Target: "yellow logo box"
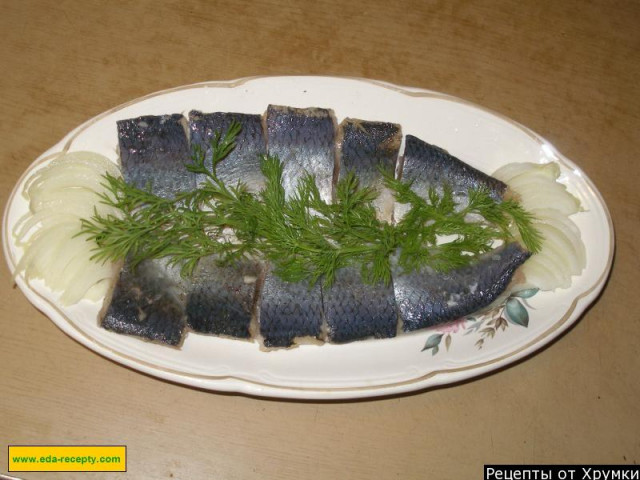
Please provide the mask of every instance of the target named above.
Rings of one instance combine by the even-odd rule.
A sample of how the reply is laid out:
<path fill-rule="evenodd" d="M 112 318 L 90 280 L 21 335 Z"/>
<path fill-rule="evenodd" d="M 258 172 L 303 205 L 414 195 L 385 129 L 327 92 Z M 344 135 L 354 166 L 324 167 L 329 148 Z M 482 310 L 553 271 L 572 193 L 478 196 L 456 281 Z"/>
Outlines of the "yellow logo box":
<path fill-rule="evenodd" d="M 46 472 L 53 471 L 76 472 L 126 472 L 126 446 L 121 445 L 97 446 L 63 446 L 59 445 L 37 446 L 10 445 L 8 449 L 8 472 Z"/>

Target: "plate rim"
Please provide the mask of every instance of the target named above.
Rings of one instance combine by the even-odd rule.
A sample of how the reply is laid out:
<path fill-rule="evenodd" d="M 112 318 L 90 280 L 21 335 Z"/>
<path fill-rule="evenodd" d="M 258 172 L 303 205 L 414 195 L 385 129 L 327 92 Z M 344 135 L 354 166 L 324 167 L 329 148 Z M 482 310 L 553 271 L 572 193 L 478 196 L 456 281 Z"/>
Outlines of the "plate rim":
<path fill-rule="evenodd" d="M 405 95 L 416 97 L 431 97 L 462 104 L 486 113 L 516 127 L 536 142 L 549 147 L 559 162 L 569 169 L 579 172 L 597 203 L 602 208 L 609 232 L 609 251 L 605 267 L 593 284 L 575 297 L 564 314 L 535 338 L 513 350 L 494 358 L 462 367 L 438 369 L 408 380 L 377 385 L 326 387 L 280 385 L 229 375 L 203 375 L 160 367 L 125 353 L 115 350 L 89 335 L 71 321 L 57 305 L 31 288 L 21 275 L 14 280 L 29 301 L 69 336 L 91 350 L 113 361 L 150 375 L 179 384 L 213 391 L 241 393 L 253 396 L 298 399 L 325 400 L 373 397 L 390 395 L 422 390 L 475 378 L 515 363 L 522 358 L 541 350 L 557 338 L 579 319 L 586 309 L 603 290 L 611 271 L 615 249 L 615 236 L 612 218 L 602 195 L 587 175 L 576 164 L 561 153 L 546 139 L 518 122 L 502 114 L 464 99 L 447 94 L 417 87 L 405 87 L 378 80 L 355 77 L 286 75 L 282 76 L 254 76 L 228 80 L 207 81 L 174 87 L 147 94 L 113 107 L 89 119 L 70 131 L 59 141 L 34 160 L 17 180 L 5 206 L 2 226 L 3 250 L 11 275 L 15 270 L 16 261 L 8 245 L 11 233 L 8 223 L 9 212 L 27 175 L 54 156 L 67 152 L 75 139 L 86 129 L 103 118 L 127 107 L 151 98 L 194 88 L 236 88 L 252 81 L 285 79 L 291 81 L 344 80 L 366 83 Z"/>

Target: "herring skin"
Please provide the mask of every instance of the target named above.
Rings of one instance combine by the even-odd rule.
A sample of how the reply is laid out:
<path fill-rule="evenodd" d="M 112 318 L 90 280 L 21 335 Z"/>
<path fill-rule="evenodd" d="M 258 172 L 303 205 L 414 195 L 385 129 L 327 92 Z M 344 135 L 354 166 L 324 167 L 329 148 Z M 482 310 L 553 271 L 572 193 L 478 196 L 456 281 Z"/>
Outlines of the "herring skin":
<path fill-rule="evenodd" d="M 206 151 L 206 166 L 211 169 L 211 141 L 217 133 L 222 134 L 228 130 L 233 121 L 240 123 L 241 129 L 235 141 L 235 147 L 225 159 L 218 164 L 216 171 L 218 177 L 227 185 L 234 186 L 241 182 L 245 184 L 251 192 L 257 193 L 264 185 L 264 179 L 260 167 L 261 156 L 266 154 L 266 145 L 261 116 L 248 114 L 218 112 L 205 114 L 196 110 L 189 112 L 189 127 L 192 149 L 196 144 Z M 207 179 L 206 175 L 197 174 L 196 181 L 198 185 Z"/>
<path fill-rule="evenodd" d="M 267 138 L 267 150 L 269 155 L 277 156 L 283 164 L 283 186 L 288 197 L 293 194 L 301 175 L 305 172 L 315 176 L 316 182 L 323 200 L 330 202 L 332 195 L 332 185 L 335 162 L 335 126 L 331 111 L 320 108 L 297 108 L 269 105 L 267 110 L 265 119 Z"/>
<path fill-rule="evenodd" d="M 186 325 L 185 301 L 186 297 L 185 282 L 180 278 L 178 267 L 168 267 L 166 260 L 143 260 L 134 271 L 126 261 L 112 295 L 111 302 L 101 322 L 104 328 L 115 332 L 136 335 L 153 341 L 177 345 L 182 342 Z M 139 188 L 150 188 L 153 193 L 164 198 L 172 198 L 177 192 L 194 189 L 196 177 L 183 166 L 191 157 L 182 114 L 157 116 L 145 116 L 117 122 L 118 134 L 123 176 L 127 182 Z"/>
<path fill-rule="evenodd" d="M 340 147 L 340 167 L 339 180 L 345 177 L 348 171 L 352 171 L 367 185 L 377 186 L 382 180 L 379 170 L 380 166 L 387 171 L 394 172 L 402 138 L 402 133 L 399 125 L 393 123 L 364 121 L 358 119 L 346 118 L 340 125 L 339 141 Z"/>
<path fill-rule="evenodd" d="M 217 264 L 214 257 L 210 256 L 201 259 L 191 279 L 187 301 L 186 310 L 189 327 L 196 332 L 226 336 L 246 339 L 251 337 L 251 324 L 255 314 L 255 300 L 257 293 L 257 281 L 261 274 L 261 267 L 259 263 L 247 260 L 226 266 L 221 266 Z"/>
<path fill-rule="evenodd" d="M 291 283 L 281 280 L 272 272 L 268 272 L 265 278 L 260 299 L 260 333 L 263 339 L 264 346 L 270 348 L 291 346 L 295 341 L 305 337 L 310 337 L 321 340 L 324 315 L 322 299 L 322 291 L 319 283 L 311 287 L 306 282 Z"/>
<path fill-rule="evenodd" d="M 372 285 L 364 282 L 360 270 L 353 267 L 347 267 L 337 272 L 333 286 L 323 289 L 324 306 L 328 329 L 328 340 L 334 343 L 343 343 L 366 338 L 388 338 L 396 335 L 398 318 L 392 284 L 379 283 Z M 345 178 L 349 172 L 353 172 L 357 177 L 360 187 L 372 187 L 380 194 L 375 205 L 379 219 L 390 221 L 393 208 L 393 198 L 384 187 L 381 169 L 394 173 L 402 136 L 400 126 L 391 123 L 371 122 L 354 119 L 346 119 L 339 125 L 339 171 L 338 180 Z"/>
<path fill-rule="evenodd" d="M 406 141 L 401 179 L 406 182 L 413 182 L 414 191 L 425 192 L 432 186 L 441 189 L 444 184 L 448 184 L 452 188 L 455 200 L 465 205 L 468 189 L 487 188 L 494 200 L 500 201 L 505 193 L 507 186 L 502 182 L 472 167 L 461 160 L 451 155 L 442 148 L 430 144 L 411 135 L 406 135 Z"/>
<path fill-rule="evenodd" d="M 143 261 L 134 273 L 126 262 L 113 293 L 111 302 L 101 323 L 102 327 L 113 332 L 138 336 L 153 341 L 176 346 L 182 343 L 186 322 L 186 318 L 183 306 L 184 300 L 184 294 L 176 283 L 166 273 L 158 262 L 150 261 Z"/>
<path fill-rule="evenodd" d="M 260 335 L 266 348 L 288 347 L 306 339 L 342 343 L 368 338 L 390 338 L 401 332 L 408 332 L 448 322 L 487 307 L 506 289 L 515 271 L 531 254 L 512 242 L 482 256 L 472 265 L 445 273 L 436 273 L 427 268 L 408 274 L 394 272 L 391 284 L 366 285 L 356 267 L 340 269 L 332 287 L 284 282 L 265 265 L 249 259 L 225 268 L 218 266 L 214 257 L 203 258 L 191 279 L 185 280 L 163 260 L 144 260 L 134 272 L 126 261 L 101 325 L 106 329 L 172 345 L 181 345 L 187 326 L 197 332 L 246 339 Z M 207 153 L 210 165 L 210 141 L 216 131 L 224 132 L 234 119 L 243 125 L 235 149 L 217 168 L 218 177 L 228 184 L 246 183 L 250 191 L 257 193 L 265 182 L 259 168 L 260 158 L 265 152 L 279 157 L 284 164 L 283 185 L 287 198 L 293 195 L 300 176 L 305 171 L 315 176 L 322 198 L 329 203 L 333 197 L 333 181 L 353 170 L 362 186 L 375 187 L 384 202 L 375 204 L 380 220 L 393 221 L 394 203 L 385 197 L 379 165 L 388 170 L 398 170 L 403 181 L 410 181 L 414 190 L 425 197 L 430 186 L 441 190 L 445 183 L 452 187 L 456 201 L 464 205 L 470 188 L 486 187 L 499 202 L 507 189 L 505 184 L 471 167 L 442 149 L 408 134 L 401 169 L 395 169 L 401 137 L 399 125 L 346 118 L 336 135 L 332 113 L 327 109 L 269 106 L 264 116 L 229 113 L 190 112 L 188 126 L 192 145 L 200 145 Z M 166 198 L 193 189 L 204 180 L 184 168 L 191 155 L 184 117 L 174 114 L 117 121 L 123 175 L 127 182 Z"/>
<path fill-rule="evenodd" d="M 282 183 L 286 197 L 294 195 L 299 180 L 305 171 L 315 176 L 321 197 L 327 202 L 331 202 L 333 174 L 335 162 L 335 125 L 330 111 L 319 108 L 297 108 L 269 105 L 264 119 L 267 138 L 267 150 L 269 155 L 277 156 L 283 164 Z M 287 347 L 304 337 L 312 337 L 321 340 L 324 313 L 321 284 L 310 287 L 306 282 L 292 283 L 282 281 L 271 271 L 267 271 L 262 289 L 260 300 L 260 330 L 265 347 Z"/>
<path fill-rule="evenodd" d="M 127 183 L 143 189 L 150 186 L 152 193 L 164 198 L 172 198 L 177 192 L 194 190 L 195 186 L 195 175 L 188 171 L 184 165 L 190 161 L 190 149 L 185 130 L 184 117 L 179 114 L 157 116 L 143 116 L 132 119 L 122 120 L 117 122 L 119 144 L 123 176 Z"/>
<path fill-rule="evenodd" d="M 384 181 L 381 171 L 390 172 L 392 176 L 395 171 L 400 147 L 402 140 L 402 132 L 400 126 L 396 124 L 383 122 L 373 122 L 347 118 L 339 125 L 339 171 L 338 180 L 345 178 L 349 172 L 353 172 L 359 180 L 360 186 L 373 187 L 379 196 L 374 202 L 379 220 L 391 222 L 393 217 L 394 200 L 392 194 L 384 185 Z"/>
<path fill-rule="evenodd" d="M 372 284 L 365 283 L 359 270 L 352 267 L 347 267 L 337 272 L 335 280 L 332 286 L 323 290 L 324 305 L 328 328 L 328 340 L 334 343 L 344 343 L 367 338 L 388 338 L 396 336 L 398 318 L 393 286 L 382 283 Z"/>
<path fill-rule="evenodd" d="M 480 256 L 471 266 L 454 269 L 446 273 L 437 273 L 427 267 L 417 272 L 394 274 L 394 289 L 403 329 L 405 332 L 445 323 L 470 314 L 491 304 L 508 286 L 516 269 L 531 255 L 516 243 L 511 243 Z M 486 188 L 496 201 L 501 201 L 506 189 L 506 184 L 468 165 L 439 147 L 427 143 L 407 134 L 401 180 L 412 183 L 412 189 L 426 200 L 430 187 L 440 190 L 447 183 L 452 189 L 456 203 L 461 207 L 468 204 L 468 189 Z M 396 205 L 396 220 L 400 215 L 402 205 Z"/>
<path fill-rule="evenodd" d="M 394 281 L 395 296 L 402 320 L 402 329 L 406 332 L 430 327 L 458 319 L 489 306 L 508 286 L 516 269 L 529 257 L 530 253 L 524 250 L 516 243 L 510 243 L 483 255 L 472 265 L 445 273 L 436 273 L 429 269 L 425 269 L 419 272 L 395 276 Z"/>
<path fill-rule="evenodd" d="M 259 294 L 257 280 L 262 274 L 263 267 L 256 261 L 246 260 L 227 266 L 218 266 L 216 257 L 205 257 L 200 260 L 189 285 L 187 303 L 186 307 L 189 327 L 196 332 L 247 339 L 251 336 L 251 325 L 256 314 L 255 309 L 256 299 Z M 205 114 L 194 110 L 189 113 L 189 128 L 192 148 L 197 145 L 205 151 L 205 165 L 211 169 L 211 141 L 217 134 L 224 135 L 234 121 L 240 123 L 241 129 L 235 140 L 235 148 L 216 167 L 216 176 L 226 184 L 232 186 L 244 183 L 250 191 L 256 193 L 264 186 L 264 178 L 260 169 L 261 156 L 267 152 L 261 116 L 257 115 L 218 112 Z M 197 174 L 197 185 L 207 181 L 208 176 Z"/>

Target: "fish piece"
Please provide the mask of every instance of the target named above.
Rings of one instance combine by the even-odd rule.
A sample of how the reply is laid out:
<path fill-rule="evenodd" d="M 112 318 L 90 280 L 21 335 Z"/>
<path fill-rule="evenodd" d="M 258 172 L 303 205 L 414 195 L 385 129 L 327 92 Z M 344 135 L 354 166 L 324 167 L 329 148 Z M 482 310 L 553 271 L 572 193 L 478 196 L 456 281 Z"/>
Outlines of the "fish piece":
<path fill-rule="evenodd" d="M 323 289 L 324 306 L 328 328 L 328 339 L 334 343 L 344 343 L 371 337 L 378 338 L 388 338 L 396 336 L 398 319 L 394 289 L 392 284 L 386 285 L 382 282 L 375 284 L 368 284 L 363 281 L 359 268 L 347 267 L 338 271 L 334 282 L 331 287 Z"/>
<path fill-rule="evenodd" d="M 424 196 L 430 187 L 434 187 L 440 194 L 445 183 L 452 187 L 454 199 L 461 209 L 468 204 L 468 190 L 472 188 L 487 188 L 495 200 L 501 200 L 507 188 L 506 184 L 472 167 L 461 160 L 451 155 L 445 150 L 408 134 L 406 138 L 401 173 L 401 180 L 413 183 L 411 188 L 417 193 Z M 395 217 L 397 221 L 406 213 L 408 206 L 396 204 Z"/>
<path fill-rule="evenodd" d="M 511 243 L 481 256 L 472 265 L 452 270 L 446 273 L 436 273 L 429 267 L 417 272 L 393 274 L 395 295 L 403 330 L 409 331 L 444 323 L 472 313 L 491 304 L 507 287 L 515 271 L 530 255 L 518 243 Z M 429 188 L 434 187 L 440 192 L 446 182 L 453 190 L 454 200 L 462 206 L 468 204 L 468 190 L 472 188 L 487 188 L 495 200 L 501 201 L 506 189 L 506 184 L 468 165 L 439 147 L 427 143 L 411 135 L 407 135 L 401 176 L 403 180 L 412 182 L 412 189 L 422 197 L 427 198 Z M 396 208 L 396 218 L 401 217 Z"/>
<path fill-rule="evenodd" d="M 186 284 L 180 276 L 178 267 L 169 267 L 165 259 L 142 261 L 134 271 L 127 260 L 112 294 L 111 301 L 101 322 L 104 328 L 115 332 L 135 335 L 155 341 L 177 345 L 182 342 L 186 324 L 185 302 L 186 298 Z M 183 166 L 191 158 L 183 117 L 178 114 L 157 116 L 145 116 L 117 122 L 123 176 L 127 182 L 140 188 L 150 186 L 152 193 L 165 198 L 172 198 L 177 192 L 194 189 L 196 176 Z"/>
<path fill-rule="evenodd" d="M 142 116 L 137 118 L 118 121 L 117 124 L 121 163 L 123 176 L 126 182 L 139 188 L 146 188 L 149 184 L 153 193 L 164 198 L 172 198 L 177 192 L 194 190 L 195 186 L 195 175 L 187 170 L 184 166 L 190 159 L 190 150 L 185 128 L 185 118 L 179 114 L 157 116 Z"/>
<path fill-rule="evenodd" d="M 309 340 L 343 343 L 366 338 L 386 338 L 453 320 L 488 306 L 506 289 L 515 271 L 530 255 L 518 244 L 512 242 L 482 256 L 471 265 L 444 273 L 437 273 L 428 268 L 408 274 L 394 272 L 392 284 L 365 284 L 357 267 L 338 270 L 333 287 L 286 282 L 277 277 L 269 267 L 248 259 L 226 267 L 217 266 L 215 257 L 203 258 L 189 282 L 180 278 L 176 267 L 168 268 L 166 261 L 152 260 L 143 262 L 134 272 L 126 262 L 102 323 L 105 328 L 175 345 L 181 343 L 187 326 L 195 331 L 238 338 L 260 337 L 266 348 L 286 347 Z M 401 178 L 412 182 L 412 188 L 424 197 L 431 186 L 440 191 L 446 183 L 452 188 L 456 202 L 465 205 L 469 188 L 486 187 L 495 199 L 501 200 L 506 190 L 505 184 L 471 167 L 442 149 L 409 135 L 400 168 L 395 168 L 401 141 L 400 126 L 389 123 L 347 119 L 340 125 L 337 148 L 334 118 L 331 111 L 320 108 L 296 108 L 270 105 L 264 116 L 220 112 L 208 114 L 192 110 L 188 127 L 193 144 L 205 149 L 207 161 L 211 162 L 210 141 L 217 131 L 224 132 L 233 120 L 240 122 L 242 129 L 231 154 L 218 165 L 217 174 L 227 184 L 246 183 L 252 192 L 258 192 L 265 182 L 259 169 L 260 156 L 266 152 L 279 158 L 284 163 L 283 186 L 287 197 L 294 195 L 298 180 L 305 171 L 314 175 L 322 198 L 331 203 L 334 181 L 353 170 L 362 185 L 375 188 L 380 194 L 376 207 L 380 220 L 393 221 L 394 206 L 384 187 L 379 167 L 398 171 Z M 159 196 L 170 197 L 179 191 L 191 190 L 204 179 L 183 168 L 191 156 L 184 118 L 177 115 L 147 116 L 117 122 L 123 173 L 128 182 L 139 187 L 149 186 Z"/>
<path fill-rule="evenodd" d="M 186 306 L 189 327 L 196 332 L 242 338 L 248 338 L 252 335 L 251 327 L 256 315 L 255 309 L 258 293 L 258 279 L 262 274 L 262 266 L 258 262 L 247 260 L 223 267 L 217 264 L 215 256 L 201 259 L 191 279 Z M 222 181 L 231 186 L 243 182 L 251 192 L 257 192 L 264 186 L 264 178 L 260 169 L 261 155 L 267 154 L 261 115 L 218 112 L 205 114 L 198 111 L 191 111 L 189 115 L 189 125 L 192 146 L 199 145 L 205 152 L 207 165 L 211 167 L 211 141 L 217 133 L 224 134 L 235 120 L 242 127 L 235 141 L 235 147 L 227 157 L 217 165 L 216 174 Z M 207 177 L 199 174 L 196 179 L 198 184 L 206 181 Z"/>
<path fill-rule="evenodd" d="M 402 320 L 402 329 L 406 332 L 437 325 L 460 318 L 487 307 L 507 288 L 515 271 L 531 254 L 515 243 L 510 243 L 485 254 L 472 265 L 445 273 L 435 273 L 430 268 L 417 272 L 394 276 L 394 284 L 395 296 Z"/>
<path fill-rule="evenodd" d="M 188 326 L 196 332 L 228 336 L 239 338 L 251 338 L 251 326 L 256 314 L 255 309 L 256 305 L 258 280 L 262 273 L 262 266 L 257 262 L 247 260 L 227 266 L 216 265 L 215 256 L 201 258 L 191 279 L 186 307 Z"/>
<path fill-rule="evenodd" d="M 345 178 L 349 171 L 354 172 L 360 181 L 360 185 L 374 188 L 378 193 L 378 197 L 374 203 L 379 219 L 390 222 L 392 218 L 394 202 L 393 196 L 389 190 L 384 187 L 384 181 L 379 168 L 394 173 L 402 138 L 402 133 L 399 125 L 391 123 L 366 121 L 348 118 L 339 125 L 338 144 L 339 171 L 338 180 Z"/>
<path fill-rule="evenodd" d="M 304 171 L 314 175 L 322 198 L 327 202 L 331 202 L 333 174 L 335 162 L 335 126 L 330 110 L 318 108 L 304 109 L 270 105 L 267 110 L 265 118 L 268 154 L 277 156 L 283 164 L 283 173 L 282 184 L 287 198 L 294 194 L 299 179 Z M 305 282 L 295 283 L 285 282 L 279 279 L 271 270 L 266 273 L 260 301 L 260 330 L 265 347 L 286 347 L 292 345 L 296 339 L 307 337 L 322 338 L 322 329 L 324 318 L 321 288 L 319 284 L 311 287 Z"/>
<path fill-rule="evenodd" d="M 322 328 L 324 320 L 324 313 L 320 283 L 311 287 L 305 282 L 292 283 L 281 280 L 272 272 L 268 272 L 265 278 L 260 299 L 260 333 L 263 338 L 263 342 L 266 347 L 288 347 L 305 337 L 311 337 L 318 340 L 323 338 Z"/>
<path fill-rule="evenodd" d="M 186 316 L 184 308 L 184 294 L 178 283 L 169 276 L 161 263 L 154 261 L 143 261 L 134 272 L 126 262 L 113 292 L 112 298 L 101 324 L 104 329 L 118 333 L 138 336 L 154 341 L 176 346 L 182 344 L 186 320 Z"/>
<path fill-rule="evenodd" d="M 206 164 L 210 169 L 211 163 L 211 141 L 218 131 L 224 134 L 229 128 L 233 120 L 241 124 L 242 128 L 235 140 L 235 147 L 231 152 L 217 167 L 216 173 L 221 180 L 230 186 L 235 185 L 239 182 L 246 184 L 250 192 L 257 192 L 264 186 L 264 179 L 260 167 L 261 155 L 266 154 L 266 145 L 261 116 L 248 114 L 218 112 L 205 114 L 196 110 L 189 112 L 189 127 L 192 147 L 197 145 L 206 151 Z M 196 179 L 197 185 L 206 180 L 206 175 L 197 174 Z"/>
<path fill-rule="evenodd" d="M 332 187 L 335 162 L 335 126 L 331 111 L 320 108 L 297 108 L 269 105 L 266 114 L 267 149 L 269 154 L 278 157 L 283 164 L 283 176 L 282 181 L 287 196 L 292 195 L 300 177 L 305 171 L 314 176 L 323 200 L 330 202 L 332 195 Z"/>
<path fill-rule="evenodd" d="M 380 338 L 388 338 L 396 335 L 398 318 L 393 285 L 380 282 L 373 285 L 365 283 L 358 268 L 348 267 L 338 271 L 332 286 L 323 289 L 324 306 L 327 324 L 328 337 L 331 342 L 342 343 L 371 337 Z M 375 205 L 380 219 L 391 221 L 393 209 L 393 198 L 384 185 L 380 167 L 394 173 L 402 136 L 399 125 L 380 122 L 372 122 L 355 119 L 345 119 L 339 126 L 339 179 L 344 178 L 350 170 L 357 176 L 361 187 L 372 187 L 380 194 Z"/>

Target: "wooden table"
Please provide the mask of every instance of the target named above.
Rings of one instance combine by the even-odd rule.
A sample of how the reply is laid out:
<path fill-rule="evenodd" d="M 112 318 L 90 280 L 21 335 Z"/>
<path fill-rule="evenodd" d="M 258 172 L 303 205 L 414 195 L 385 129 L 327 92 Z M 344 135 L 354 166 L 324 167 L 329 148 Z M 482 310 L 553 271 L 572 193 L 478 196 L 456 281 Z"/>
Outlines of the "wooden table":
<path fill-rule="evenodd" d="M 366 77 L 445 92 L 491 108 L 535 130 L 581 166 L 600 189 L 612 213 L 617 235 L 617 257 L 610 281 L 601 297 L 569 332 L 543 351 L 502 371 L 463 384 L 390 398 L 351 402 L 302 402 L 270 400 L 196 390 L 152 378 L 107 360 L 70 339 L 26 300 L 12 284 L 7 267 L 1 266 L 0 295 L 0 473 L 7 473 L 7 444 L 127 444 L 129 457 L 127 474 L 91 474 L 93 478 L 125 479 L 376 478 L 480 479 L 484 463 L 636 463 L 640 460 L 639 295 L 636 291 L 639 229 L 640 74 L 640 4 L 633 2 L 530 1 L 424 2 L 354 1 L 156 2 L 7 1 L 0 3 L 0 66 L 0 162 L 3 205 L 17 179 L 35 158 L 78 124 L 109 108 L 149 92 L 200 81 L 258 75 L 315 74 Z M 76 478 L 79 474 L 15 474 L 27 478 Z"/>

